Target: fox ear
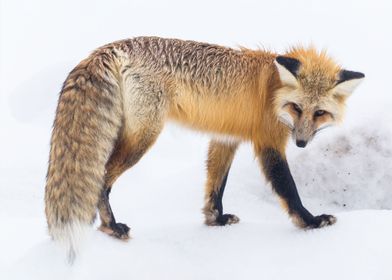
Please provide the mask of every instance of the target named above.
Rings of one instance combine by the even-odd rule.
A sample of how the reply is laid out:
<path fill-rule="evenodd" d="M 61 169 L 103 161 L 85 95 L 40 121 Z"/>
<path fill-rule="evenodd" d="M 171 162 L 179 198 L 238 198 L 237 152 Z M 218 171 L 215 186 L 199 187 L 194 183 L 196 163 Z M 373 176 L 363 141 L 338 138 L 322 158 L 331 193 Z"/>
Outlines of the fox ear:
<path fill-rule="evenodd" d="M 365 76 L 364 73 L 345 70 L 341 70 L 339 74 L 339 78 L 338 79 L 337 84 L 335 87 L 335 91 L 339 94 L 346 96 L 349 96 L 360 83 L 361 83 Z"/>
<path fill-rule="evenodd" d="M 278 70 L 280 78 L 283 84 L 289 84 L 287 85 L 297 86 L 298 84 L 297 78 L 299 70 L 301 64 L 299 60 L 293 58 L 282 56 L 277 56 L 274 62 Z"/>

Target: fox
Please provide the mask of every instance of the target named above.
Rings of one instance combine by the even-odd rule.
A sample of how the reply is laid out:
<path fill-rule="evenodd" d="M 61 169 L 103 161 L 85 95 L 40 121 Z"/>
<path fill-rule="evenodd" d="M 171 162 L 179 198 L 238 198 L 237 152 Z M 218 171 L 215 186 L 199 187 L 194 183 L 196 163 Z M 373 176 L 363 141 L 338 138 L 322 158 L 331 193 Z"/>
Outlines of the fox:
<path fill-rule="evenodd" d="M 128 241 L 130 228 L 126 224 L 117 222 L 108 199 L 113 185 L 120 175 L 137 163 L 155 142 L 167 122 L 171 121 L 186 127 L 212 135 L 208 148 L 207 171 L 203 212 L 206 226 L 222 226 L 239 223 L 240 219 L 236 215 L 223 212 L 222 200 L 231 165 L 238 147 L 241 143 L 250 142 L 262 171 L 294 225 L 303 229 L 312 229 L 332 225 L 337 221 L 335 216 L 326 214 L 312 215 L 302 203 L 287 162 L 285 150 L 291 136 L 297 147 L 304 148 L 320 130 L 342 121 L 346 100 L 365 77 L 363 73 L 343 69 L 324 51 L 319 51 L 312 47 L 294 46 L 281 55 L 264 49 L 233 48 L 188 40 L 172 39 L 156 37 L 136 37 L 110 43 L 95 50 L 69 73 L 60 92 L 51 135 L 49 160 L 45 190 L 45 211 L 49 234 L 54 240 L 66 245 L 69 262 L 74 261 L 78 248 L 77 241 L 84 229 L 92 226 L 98 211 L 101 223 L 99 230 L 117 239 Z"/>

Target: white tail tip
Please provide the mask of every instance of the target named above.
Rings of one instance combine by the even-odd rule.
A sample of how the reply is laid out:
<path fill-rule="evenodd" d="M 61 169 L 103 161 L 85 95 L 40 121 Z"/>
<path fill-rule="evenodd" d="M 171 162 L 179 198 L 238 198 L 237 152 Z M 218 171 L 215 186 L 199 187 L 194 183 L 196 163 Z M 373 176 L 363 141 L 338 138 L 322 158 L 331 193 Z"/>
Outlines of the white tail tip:
<path fill-rule="evenodd" d="M 64 224 L 57 226 L 53 226 L 50 230 L 50 234 L 55 242 L 59 244 L 66 252 L 67 262 L 72 265 L 75 260 L 77 255 L 80 253 L 82 245 L 84 244 L 87 239 L 87 236 L 91 234 L 91 228 L 88 224 L 79 222 L 71 222 L 73 223 Z"/>

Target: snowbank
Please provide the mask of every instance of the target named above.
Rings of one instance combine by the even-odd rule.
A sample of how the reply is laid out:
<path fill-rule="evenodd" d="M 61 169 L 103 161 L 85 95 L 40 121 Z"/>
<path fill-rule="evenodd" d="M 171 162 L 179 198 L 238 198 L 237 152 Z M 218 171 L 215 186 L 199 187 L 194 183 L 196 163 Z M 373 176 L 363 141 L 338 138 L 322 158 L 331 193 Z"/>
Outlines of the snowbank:
<path fill-rule="evenodd" d="M 292 150 L 294 156 L 290 158 L 291 167 L 303 195 L 318 199 L 322 205 L 330 204 L 347 209 L 392 209 L 392 149 L 391 126 L 375 122 L 366 123 L 346 129 L 337 129 L 316 142 L 309 146 L 307 151 Z M 325 130 L 325 134 L 330 132 Z"/>

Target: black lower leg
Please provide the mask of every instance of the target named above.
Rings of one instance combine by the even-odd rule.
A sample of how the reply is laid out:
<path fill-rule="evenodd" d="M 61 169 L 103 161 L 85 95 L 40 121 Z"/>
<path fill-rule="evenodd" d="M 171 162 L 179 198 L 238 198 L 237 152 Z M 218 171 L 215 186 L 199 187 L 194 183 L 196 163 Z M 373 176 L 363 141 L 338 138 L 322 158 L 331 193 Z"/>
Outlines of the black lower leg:
<path fill-rule="evenodd" d="M 99 211 L 102 223 L 100 229 L 105 232 L 117 238 L 122 239 L 127 239 L 129 238 L 128 234 L 130 229 L 126 224 L 117 223 L 111 208 L 109 201 L 109 195 L 112 188 L 107 188 L 102 191 L 101 198 L 99 206 Z"/>
<path fill-rule="evenodd" d="M 296 186 L 289 169 L 288 163 L 277 150 L 271 148 L 269 149 L 265 149 L 262 154 L 262 162 L 266 176 L 270 181 L 274 190 L 280 197 L 287 208 L 290 215 L 298 226 L 302 227 L 315 228 L 327 225 L 332 224 L 336 221 L 335 217 L 329 215 L 313 216 L 302 204 Z"/>
<path fill-rule="evenodd" d="M 109 196 L 111 189 L 112 188 L 106 188 L 102 191 L 100 205 L 99 207 L 101 220 L 102 222 L 105 226 L 109 226 L 113 223 L 115 223 L 115 218 L 112 211 L 109 201 Z"/>
<path fill-rule="evenodd" d="M 228 224 L 237 223 L 240 219 L 234 215 L 230 214 L 223 214 L 223 205 L 222 201 L 224 192 L 226 185 L 229 172 L 229 170 L 228 169 L 222 181 L 220 186 L 217 190 L 212 193 L 211 201 L 213 205 L 212 204 L 212 208 L 217 214 L 215 221 L 216 225 L 224 225 Z"/>
<path fill-rule="evenodd" d="M 220 188 L 215 192 L 213 192 L 213 196 L 214 208 L 219 211 L 218 212 L 220 216 L 223 215 L 223 205 L 222 200 L 223 196 L 227 181 L 229 170 L 228 170 L 225 175 L 222 181 Z"/>

